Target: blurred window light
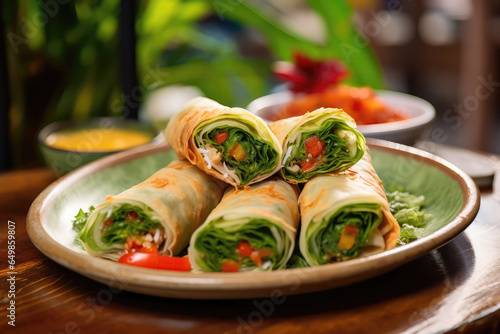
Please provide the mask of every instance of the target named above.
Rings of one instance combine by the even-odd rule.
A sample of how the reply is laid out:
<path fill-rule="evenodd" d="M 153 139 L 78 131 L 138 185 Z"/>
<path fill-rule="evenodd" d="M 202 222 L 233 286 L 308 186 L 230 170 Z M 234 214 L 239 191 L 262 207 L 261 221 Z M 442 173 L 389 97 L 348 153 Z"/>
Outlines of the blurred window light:
<path fill-rule="evenodd" d="M 472 10 L 472 5 L 471 0 L 432 0 L 427 0 L 427 5 L 429 8 L 439 10 L 443 12 L 448 16 L 453 19 L 458 20 L 466 20 L 470 17 Z M 485 0 L 472 0 L 473 1 L 483 1 Z M 487 0 L 486 1 L 491 1 Z"/>
<path fill-rule="evenodd" d="M 431 45 L 448 45 L 454 43 L 457 39 L 457 33 L 452 20 L 446 16 L 443 12 L 432 10 L 423 14 L 418 25 L 419 33 L 423 41 Z"/>
<path fill-rule="evenodd" d="M 379 35 L 375 36 L 378 43 L 389 46 L 392 45 L 400 45 L 408 43 L 413 37 L 415 33 L 414 25 L 413 25 L 412 20 L 408 15 L 400 13 L 398 14 L 394 14 L 388 11 L 381 11 L 374 15 L 381 17 L 385 17 L 385 20 L 377 20 L 380 22 L 381 28 Z"/>

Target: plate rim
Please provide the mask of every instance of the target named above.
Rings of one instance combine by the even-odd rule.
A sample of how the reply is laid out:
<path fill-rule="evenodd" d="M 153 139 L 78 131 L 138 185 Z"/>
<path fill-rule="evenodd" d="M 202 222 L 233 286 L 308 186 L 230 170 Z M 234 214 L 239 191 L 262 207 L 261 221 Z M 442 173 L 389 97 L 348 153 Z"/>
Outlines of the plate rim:
<path fill-rule="evenodd" d="M 39 194 L 30 207 L 26 221 L 26 227 L 30 241 L 48 258 L 73 271 L 103 283 L 119 283 L 126 286 L 125 290 L 160 296 L 196 299 L 221 299 L 248 298 L 248 291 L 255 291 L 250 297 L 269 296 L 258 291 L 263 289 L 267 291 L 277 288 L 287 288 L 298 278 L 303 285 L 296 290 L 286 291 L 286 295 L 322 290 L 346 285 L 382 274 L 424 255 L 435 249 L 444 245 L 457 236 L 471 224 L 478 212 L 480 203 L 479 189 L 469 176 L 452 164 L 430 153 L 408 146 L 378 139 L 366 139 L 369 146 L 374 149 L 416 157 L 439 168 L 459 183 L 464 199 L 461 209 L 458 213 L 447 225 L 425 237 L 402 247 L 367 257 L 309 268 L 299 268 L 267 272 L 223 273 L 192 273 L 168 271 L 128 266 L 73 251 L 52 238 L 42 225 L 43 215 L 50 206 L 54 198 L 69 185 L 99 170 L 111 167 L 124 162 L 170 149 L 167 145 L 149 144 L 103 158 L 82 167 L 53 182 Z M 328 282 L 328 287 L 315 284 Z M 367 272 L 367 268 L 373 268 L 374 273 Z"/>

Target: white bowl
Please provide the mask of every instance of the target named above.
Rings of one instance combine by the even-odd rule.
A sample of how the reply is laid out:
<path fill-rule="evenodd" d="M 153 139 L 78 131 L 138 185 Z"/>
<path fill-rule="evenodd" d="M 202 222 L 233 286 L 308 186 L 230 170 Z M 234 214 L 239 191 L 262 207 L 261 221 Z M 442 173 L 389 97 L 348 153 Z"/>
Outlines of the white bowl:
<path fill-rule="evenodd" d="M 409 117 L 409 119 L 387 123 L 364 125 L 358 125 L 357 129 L 366 137 L 388 140 L 408 145 L 412 145 L 420 139 L 426 136 L 432 122 L 435 117 L 435 109 L 430 103 L 418 97 L 402 93 L 390 91 L 378 90 L 376 92 L 379 97 L 392 108 L 403 110 Z M 261 97 L 255 100 L 248 105 L 247 109 L 267 121 L 273 118 L 274 114 L 279 111 L 279 106 L 292 100 L 293 94 L 289 91 L 283 91 Z"/>

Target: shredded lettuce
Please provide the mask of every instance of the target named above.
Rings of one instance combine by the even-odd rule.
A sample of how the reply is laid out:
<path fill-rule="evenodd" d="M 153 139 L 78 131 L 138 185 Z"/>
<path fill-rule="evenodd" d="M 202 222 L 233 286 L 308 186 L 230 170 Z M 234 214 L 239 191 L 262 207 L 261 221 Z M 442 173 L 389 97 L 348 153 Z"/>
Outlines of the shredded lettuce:
<path fill-rule="evenodd" d="M 110 246 L 117 244 L 124 244 L 129 236 L 141 235 L 163 225 L 160 223 L 151 219 L 149 214 L 145 213 L 142 208 L 128 204 L 124 204 L 117 209 L 114 210 L 108 218 L 113 219 L 113 224 L 102 232 L 101 236 L 101 240 L 105 245 Z M 79 232 L 78 237 L 83 242 L 93 249 L 99 250 L 99 248 L 93 240 L 95 224 L 87 230 L 83 229 Z M 139 217 L 136 222 L 126 221 L 126 214 L 131 211 L 135 211 Z M 89 214 L 88 214 L 82 227 L 86 224 Z M 79 223 L 80 224 L 84 221 L 81 219 Z M 84 218 L 79 212 L 80 217 Z"/>
<path fill-rule="evenodd" d="M 387 196 L 391 211 L 401 227 L 401 230 L 397 245 L 403 245 L 423 237 L 426 225 L 432 220 L 433 216 L 421 210 L 423 209 L 425 201 L 425 197 L 423 195 L 417 196 L 406 191 L 403 187 L 396 185 L 392 185 L 389 189 Z"/>
<path fill-rule="evenodd" d="M 424 229 L 422 228 L 418 228 L 414 226 L 407 224 L 402 224 L 400 234 L 398 241 L 398 245 L 403 245 L 423 237 L 424 235 Z"/>
<path fill-rule="evenodd" d="M 359 248 L 365 244 L 371 233 L 382 221 L 382 215 L 379 204 L 373 203 L 360 203 L 358 204 L 348 205 L 343 207 L 331 215 L 318 224 L 313 223 L 307 232 L 308 246 L 308 251 L 311 260 L 317 265 L 347 258 L 353 258 L 357 256 Z M 342 250 L 338 249 L 338 245 L 342 230 L 348 225 L 355 225 L 359 231 L 356 237 L 355 245 L 348 250 Z"/>
<path fill-rule="evenodd" d="M 298 143 L 291 143 L 288 145 L 293 145 L 293 149 L 289 158 L 285 161 L 283 170 L 285 177 L 298 180 L 308 179 L 317 174 L 345 170 L 353 165 L 362 158 L 364 151 L 364 139 L 362 135 L 343 122 L 335 119 L 328 119 L 321 123 L 319 129 L 302 133 Z M 305 172 L 300 169 L 293 171 L 287 168 L 302 161 L 308 156 L 305 147 L 305 141 L 313 135 L 317 135 L 319 139 L 325 143 L 326 155 L 321 165 L 313 171 Z M 357 139 L 355 156 L 353 156 L 348 152 L 349 144 L 347 140 L 340 137 L 334 133 L 336 129 L 350 131 L 355 134 Z"/>
<path fill-rule="evenodd" d="M 309 267 L 308 263 L 306 261 L 300 253 L 294 253 L 288 262 L 287 261 L 286 269 L 300 268 L 304 268 Z"/>
<path fill-rule="evenodd" d="M 198 265 L 205 271 L 221 271 L 221 264 L 226 260 L 240 261 L 240 257 L 236 250 L 239 245 L 240 241 L 245 240 L 255 249 L 269 248 L 273 249 L 273 255 L 263 261 L 271 261 L 271 265 L 268 269 L 270 270 L 275 269 L 281 265 L 290 246 L 290 242 L 285 232 L 279 228 L 276 232 L 276 225 L 266 219 L 258 218 L 249 220 L 248 222 L 240 224 L 236 224 L 232 222 L 226 222 L 221 218 L 211 222 L 199 231 L 195 241 L 195 250 L 202 254 L 197 260 Z M 244 258 L 241 263 L 241 268 L 256 268 L 255 263 L 249 258 Z M 278 237 L 285 241 L 285 245 L 280 245 L 281 241 L 276 238 L 275 233 L 278 232 Z"/>
<path fill-rule="evenodd" d="M 75 245 L 83 249 L 84 249 L 83 246 L 82 241 L 79 236 L 80 233 L 83 229 L 88 220 L 88 218 L 93 211 L 95 210 L 95 206 L 90 206 L 87 212 L 84 212 L 81 208 L 76 216 L 74 216 L 75 220 L 72 220 L 73 228 L 74 231 L 77 232 L 77 236 L 75 237 L 74 244 Z"/>
<path fill-rule="evenodd" d="M 127 237 L 132 236 L 141 235 L 162 226 L 161 223 L 152 220 L 149 215 L 145 214 L 141 208 L 128 204 L 124 204 L 117 210 L 113 211 L 110 217 L 113 221 L 113 224 L 102 233 L 102 241 L 109 246 L 113 244 L 126 242 Z M 135 211 L 137 213 L 138 217 L 137 221 L 126 221 L 127 212 Z"/>
<path fill-rule="evenodd" d="M 87 212 L 84 212 L 81 208 L 76 216 L 74 216 L 75 220 L 72 220 L 73 226 L 73 230 L 78 233 L 83 230 L 84 227 L 87 222 L 88 218 L 93 211 L 95 210 L 95 206 L 90 206 Z"/>
<path fill-rule="evenodd" d="M 276 166 L 279 162 L 279 153 L 273 146 L 261 139 L 239 128 L 228 126 L 219 126 L 203 134 L 203 138 L 205 145 L 209 144 L 218 150 L 221 154 L 228 167 L 232 169 L 240 179 L 240 184 L 244 185 L 248 183 L 256 177 L 273 171 Z M 230 152 L 235 143 L 238 143 L 246 153 L 247 158 L 243 161 L 238 162 L 230 156 Z M 216 133 L 227 131 L 228 135 L 227 139 L 219 145 L 216 141 L 215 138 Z M 195 135 L 198 137 L 199 133 Z"/>

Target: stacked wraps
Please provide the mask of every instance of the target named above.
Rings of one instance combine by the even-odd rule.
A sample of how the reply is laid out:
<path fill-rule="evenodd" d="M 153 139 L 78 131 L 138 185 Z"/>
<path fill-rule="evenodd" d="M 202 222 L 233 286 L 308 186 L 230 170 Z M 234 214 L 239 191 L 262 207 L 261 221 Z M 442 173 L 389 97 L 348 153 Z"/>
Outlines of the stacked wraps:
<path fill-rule="evenodd" d="M 225 107 L 209 99 L 200 97 L 192 100 L 169 123 L 165 131 L 165 138 L 180 158 L 185 158 L 205 172 L 234 186 L 241 186 L 254 183 L 267 178 L 279 170 L 282 151 L 277 139 L 262 120 L 258 117 L 243 109 Z"/>
<path fill-rule="evenodd" d="M 126 252 L 133 252 L 141 248 L 156 247 L 161 255 L 176 255 L 189 244 L 188 255 L 193 268 L 204 271 L 220 271 L 275 270 L 284 269 L 294 250 L 299 221 L 302 216 L 299 240 L 299 249 L 308 265 L 313 266 L 377 253 L 394 247 L 399 235 L 399 225 L 391 213 L 381 182 L 373 168 L 363 135 L 355 130 L 356 125 L 350 116 L 338 109 L 319 109 L 301 116 L 274 122 L 269 128 L 261 119 L 243 109 L 226 107 L 206 98 L 196 98 L 171 120 L 165 132 L 166 138 L 179 157 L 189 161 L 174 161 L 143 182 L 115 196 L 110 196 L 92 212 L 79 235 L 87 252 L 96 256 L 117 259 Z M 308 181 L 300 194 L 296 184 Z M 285 181 L 277 177 L 268 178 L 280 170 Z M 216 178 L 234 186 L 223 193 L 227 185 Z"/>
<path fill-rule="evenodd" d="M 115 196 L 108 196 L 105 201 L 93 211 L 80 234 L 80 238 L 87 252 L 92 255 L 113 259 L 118 259 L 124 252 L 124 248 L 129 250 L 134 245 L 141 246 L 146 240 L 157 247 L 161 246 L 159 254 L 175 255 L 185 248 L 191 235 L 220 201 L 226 185 L 201 171 L 196 167 L 187 162 L 176 160 L 141 183 Z"/>
<path fill-rule="evenodd" d="M 372 166 L 370 154 L 367 150 L 361 161 L 343 173 L 322 175 L 314 178 L 305 185 L 299 199 L 302 221 L 299 244 L 301 253 L 309 265 L 319 265 L 360 256 L 367 256 L 391 249 L 395 246 L 399 236 L 400 228 L 390 209 L 382 183 Z"/>

